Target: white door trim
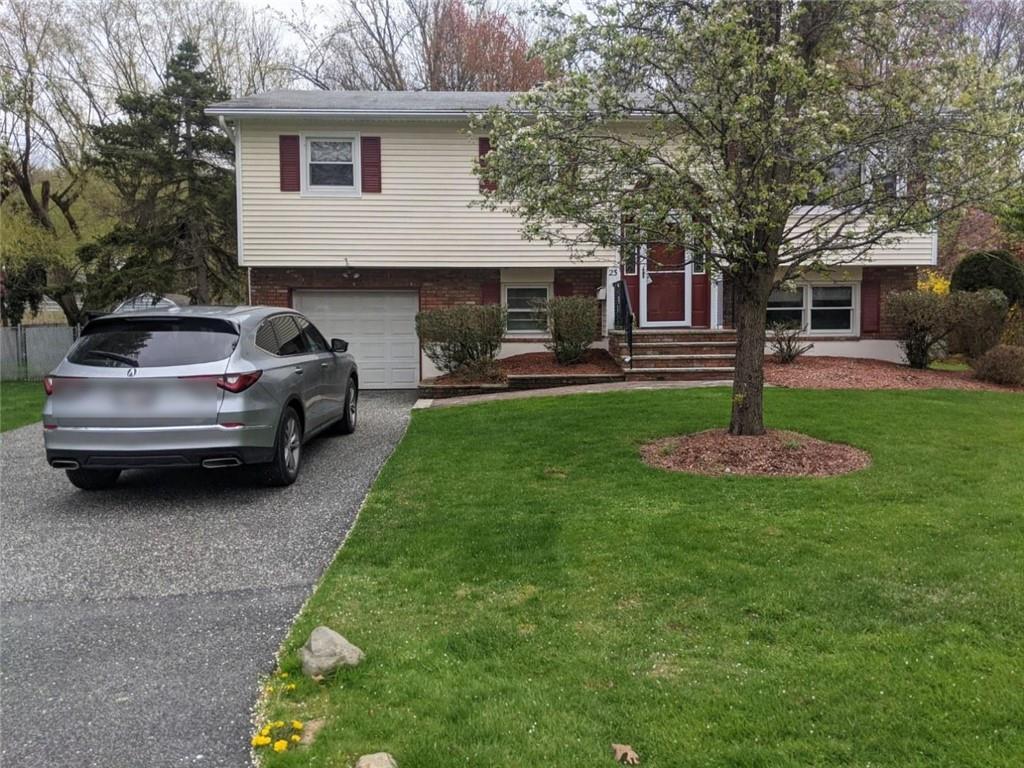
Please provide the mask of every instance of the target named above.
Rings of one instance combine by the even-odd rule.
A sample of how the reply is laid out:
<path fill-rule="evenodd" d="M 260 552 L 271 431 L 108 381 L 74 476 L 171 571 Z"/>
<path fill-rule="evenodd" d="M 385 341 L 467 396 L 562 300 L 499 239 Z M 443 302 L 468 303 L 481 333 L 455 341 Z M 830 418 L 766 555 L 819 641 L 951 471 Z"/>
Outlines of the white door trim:
<path fill-rule="evenodd" d="M 639 287 L 640 309 L 640 327 L 687 327 L 692 325 L 692 275 L 692 262 L 687 259 L 682 270 L 658 270 L 663 273 L 672 274 L 684 273 L 684 321 L 649 321 L 647 315 L 648 310 L 647 289 L 650 280 L 647 268 L 647 246 L 641 246 L 639 257 Z"/>

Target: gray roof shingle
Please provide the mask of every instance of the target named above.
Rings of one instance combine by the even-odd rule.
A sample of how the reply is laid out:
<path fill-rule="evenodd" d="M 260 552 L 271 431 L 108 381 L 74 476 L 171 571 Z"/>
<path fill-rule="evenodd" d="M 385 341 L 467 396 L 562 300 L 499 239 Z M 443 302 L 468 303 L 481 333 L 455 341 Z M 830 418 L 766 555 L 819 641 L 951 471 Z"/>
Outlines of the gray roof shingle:
<path fill-rule="evenodd" d="M 495 106 L 505 106 L 515 92 L 393 91 L 333 91 L 311 90 L 276 90 L 213 104 L 206 109 L 207 114 L 229 116 L 271 114 L 288 114 L 374 116 L 458 116 L 481 112 Z"/>

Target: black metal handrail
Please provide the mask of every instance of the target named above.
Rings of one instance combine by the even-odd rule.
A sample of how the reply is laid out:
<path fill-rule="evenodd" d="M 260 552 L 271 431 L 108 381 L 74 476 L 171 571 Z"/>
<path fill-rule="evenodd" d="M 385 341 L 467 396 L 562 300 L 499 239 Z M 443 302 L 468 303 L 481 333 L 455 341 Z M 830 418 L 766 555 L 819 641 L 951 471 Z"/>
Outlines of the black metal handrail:
<path fill-rule="evenodd" d="M 616 294 L 616 303 L 622 319 L 624 334 L 628 355 L 629 368 L 632 369 L 633 365 L 633 333 L 634 317 L 625 281 L 621 280 L 613 283 Z"/>

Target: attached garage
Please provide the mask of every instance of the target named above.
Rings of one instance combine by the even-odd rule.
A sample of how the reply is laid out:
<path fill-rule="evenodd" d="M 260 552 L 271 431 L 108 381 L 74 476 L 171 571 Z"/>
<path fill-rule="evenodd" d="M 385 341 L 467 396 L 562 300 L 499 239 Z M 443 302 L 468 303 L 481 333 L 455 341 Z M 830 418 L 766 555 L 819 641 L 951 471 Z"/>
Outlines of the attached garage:
<path fill-rule="evenodd" d="M 419 376 L 419 345 L 415 330 L 415 317 L 420 302 L 416 291 L 329 290 L 294 290 L 292 298 L 294 308 L 307 316 L 327 338 L 341 338 L 347 340 L 358 365 L 361 389 L 408 389 L 417 387 Z"/>

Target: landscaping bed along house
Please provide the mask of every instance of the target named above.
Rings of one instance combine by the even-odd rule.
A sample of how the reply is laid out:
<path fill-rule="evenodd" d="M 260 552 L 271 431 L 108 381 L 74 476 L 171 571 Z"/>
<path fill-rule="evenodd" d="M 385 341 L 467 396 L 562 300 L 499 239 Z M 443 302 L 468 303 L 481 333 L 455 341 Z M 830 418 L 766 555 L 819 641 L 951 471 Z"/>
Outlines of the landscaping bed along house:
<path fill-rule="evenodd" d="M 419 387 L 421 397 L 440 398 L 490 393 L 510 390 L 535 389 L 621 381 L 625 379 L 623 371 L 605 349 L 587 349 L 580 361 L 570 364 L 559 364 L 552 352 L 528 353 L 495 360 L 495 366 L 488 380 L 481 380 L 481 376 L 475 371 L 459 371 L 422 382 Z"/>
<path fill-rule="evenodd" d="M 295 623 L 266 682 L 252 740 L 265 768 L 288 766 L 453 766 L 594 768 L 637 757 L 641 766 L 928 766 L 932 768 L 1017 768 L 1023 753 L 1024 563 L 1024 399 L 1018 393 L 967 391 L 766 390 L 767 427 L 784 431 L 778 451 L 802 451 L 817 440 L 838 449 L 840 475 L 825 477 L 702 475 L 678 465 L 662 468 L 645 462 L 645 447 L 719 429 L 728 421 L 731 392 L 723 388 L 642 390 L 513 400 L 414 412 L 408 432 L 372 487 L 352 533 Z M 813 462 L 795 470 L 815 475 Z"/>

